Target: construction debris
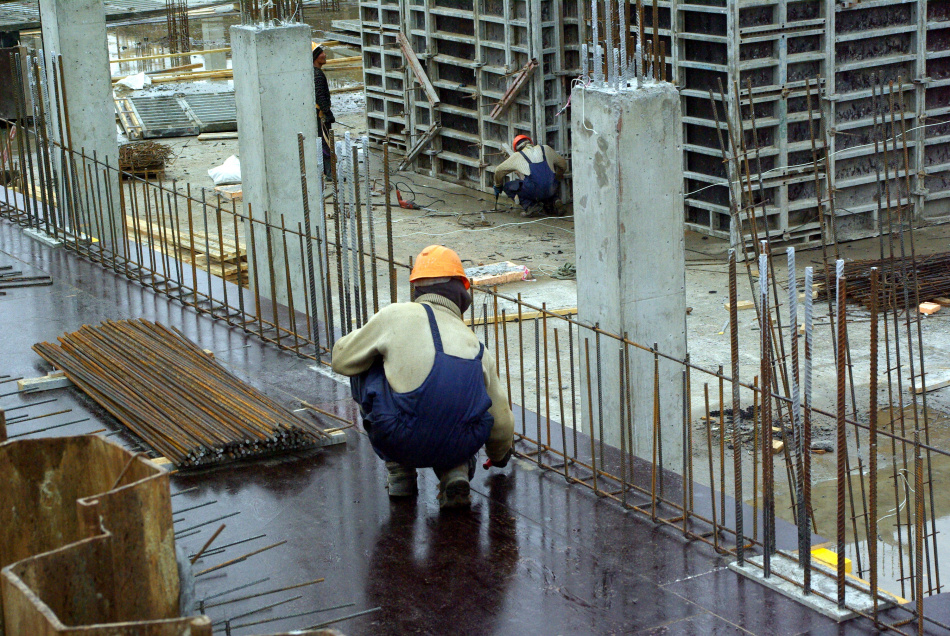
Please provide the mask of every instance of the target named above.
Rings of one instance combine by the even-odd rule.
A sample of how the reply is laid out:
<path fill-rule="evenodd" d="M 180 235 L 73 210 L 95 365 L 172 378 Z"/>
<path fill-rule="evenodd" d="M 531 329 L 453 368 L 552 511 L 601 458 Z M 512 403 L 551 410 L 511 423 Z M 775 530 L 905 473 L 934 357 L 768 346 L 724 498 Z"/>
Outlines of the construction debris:
<path fill-rule="evenodd" d="M 52 284 L 52 279 L 48 276 L 43 275 L 39 276 L 23 276 L 23 272 L 18 270 L 13 270 L 11 266 L 0 266 L 0 290 L 24 287 L 47 286 Z M 5 295 L 5 292 L 0 291 L 0 295 Z"/>
<path fill-rule="evenodd" d="M 250 457 L 307 448 L 329 442 L 329 436 L 318 426 L 298 417 L 257 390 L 235 377 L 179 332 L 145 320 L 107 321 L 97 327 L 85 326 L 78 331 L 59 338 L 59 344 L 39 343 L 32 348 L 44 359 L 65 371 L 66 376 L 151 447 L 182 468 L 219 464 Z"/>
<path fill-rule="evenodd" d="M 146 174 L 163 174 L 167 159 L 173 154 L 169 146 L 151 141 L 143 141 L 124 144 L 119 147 L 119 169 L 124 172 L 139 176 Z"/>

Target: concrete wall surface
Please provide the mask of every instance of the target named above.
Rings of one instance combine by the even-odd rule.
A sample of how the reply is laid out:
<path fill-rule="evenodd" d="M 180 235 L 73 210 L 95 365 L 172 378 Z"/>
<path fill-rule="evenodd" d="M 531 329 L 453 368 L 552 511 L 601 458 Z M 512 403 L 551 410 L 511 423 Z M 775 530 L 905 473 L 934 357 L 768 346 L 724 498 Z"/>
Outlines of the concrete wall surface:
<path fill-rule="evenodd" d="M 43 40 L 43 58 L 47 67 L 47 115 L 52 123 L 52 136 L 58 142 L 68 140 L 60 129 L 63 120 L 54 93 L 51 60 L 62 58 L 64 85 L 59 87 L 61 97 L 67 99 L 72 148 L 76 153 L 84 149 L 88 157 L 95 157 L 103 164 L 107 161 L 114 171 L 118 166 L 118 140 L 113 99 L 107 42 L 105 12 L 102 0 L 39 0 Z M 119 205 L 114 205 L 112 212 L 113 231 L 106 231 L 100 239 L 108 243 L 113 235 L 120 241 L 125 241 Z M 53 158 L 59 179 L 60 195 L 58 200 L 65 201 L 63 171 L 60 154 L 54 151 Z M 110 173 L 110 185 L 114 201 L 119 202 L 117 173 Z M 77 174 L 72 180 L 74 189 L 81 190 L 83 181 L 81 167 L 77 158 Z M 84 201 L 85 197 L 78 192 L 75 201 Z M 104 165 L 95 170 L 101 174 Z"/>
<path fill-rule="evenodd" d="M 575 87 L 572 97 L 572 125 L 578 304 L 580 319 L 648 347 L 656 343 L 660 352 L 682 359 L 686 352 L 682 137 L 680 97 L 671 83 L 652 84 L 619 92 L 600 87 Z M 584 430 L 590 432 L 590 412 L 593 416 L 595 438 L 620 448 L 620 353 L 621 341 L 603 336 L 590 341 L 592 379 L 602 378 L 600 401 L 595 397 L 591 410 L 582 391 Z M 648 459 L 652 458 L 654 434 L 654 355 L 632 347 L 628 348 L 631 404 L 632 428 L 633 454 Z M 659 371 L 661 437 L 662 466 L 678 472 L 682 470 L 683 395 L 681 365 L 660 358 Z M 586 377 L 586 364 L 582 364 L 582 375 Z M 586 355 L 581 341 L 581 360 Z"/>

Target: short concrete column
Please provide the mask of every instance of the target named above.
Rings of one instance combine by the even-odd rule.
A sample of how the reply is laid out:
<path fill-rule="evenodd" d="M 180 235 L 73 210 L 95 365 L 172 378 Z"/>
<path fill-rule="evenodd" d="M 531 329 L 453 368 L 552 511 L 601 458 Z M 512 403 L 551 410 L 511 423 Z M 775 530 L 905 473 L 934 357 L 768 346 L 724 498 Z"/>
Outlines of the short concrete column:
<path fill-rule="evenodd" d="M 61 55 L 64 85 L 59 87 L 67 102 L 69 130 L 73 150 L 77 153 L 83 150 L 90 159 L 95 155 L 100 164 L 93 172 L 101 180 L 106 160 L 111 168 L 108 186 L 112 192 L 112 204 L 107 206 L 106 186 L 100 182 L 102 216 L 115 227 L 102 229 L 104 236 L 97 237 L 107 244 L 114 235 L 118 241 L 124 241 L 122 218 L 123 213 L 119 205 L 118 176 L 115 170 L 118 166 L 118 141 L 113 100 L 106 29 L 105 11 L 102 0 L 39 0 L 45 62 L 47 69 L 49 103 L 47 113 L 55 140 L 69 140 L 59 129 L 64 118 L 55 99 L 51 61 Z M 63 170 L 58 152 L 52 152 L 59 180 L 59 201 L 65 201 Z M 72 181 L 75 190 L 83 188 L 83 169 L 77 159 L 77 174 Z M 72 198 L 80 206 L 86 197 L 75 191 Z M 116 246 L 117 252 L 122 253 L 121 246 Z"/>
<path fill-rule="evenodd" d="M 292 24 L 283 26 L 241 25 L 231 27 L 232 56 L 245 213 L 250 212 L 255 220 L 263 221 L 266 213 L 271 224 L 279 227 L 282 214 L 287 229 L 296 232 L 299 224 L 305 228 L 298 141 L 298 133 L 303 133 L 312 235 L 318 228 L 325 237 L 325 216 L 323 211 L 322 162 L 317 126 L 309 25 Z M 287 236 L 287 262 L 284 258 L 284 247 L 279 231 L 271 232 L 272 250 L 268 259 L 267 235 L 262 226 L 254 223 L 257 254 L 249 262 L 249 268 L 256 268 L 260 294 L 286 305 L 288 301 L 286 271 L 289 266 L 294 303 L 297 310 L 302 309 L 309 292 L 307 285 L 307 259 L 300 251 L 299 240 L 294 236 Z M 313 315 L 323 313 L 318 305 Z M 248 280 L 256 280 L 252 269 Z M 321 299 L 318 286 L 317 303 Z"/>
<path fill-rule="evenodd" d="M 223 18 L 219 17 L 206 18 L 201 21 L 203 46 L 202 48 L 208 50 L 217 49 L 226 47 L 226 43 Z M 227 65 L 227 54 L 223 52 L 218 53 L 212 53 L 203 55 L 205 70 L 216 70 L 225 69 Z"/>
<path fill-rule="evenodd" d="M 682 134 L 680 96 L 670 83 L 650 83 L 639 89 L 612 90 L 605 87 L 574 88 L 572 96 L 572 160 L 577 262 L 578 311 L 580 319 L 649 347 L 657 342 L 659 351 L 682 359 L 686 352 L 685 283 Z M 595 436 L 611 446 L 620 447 L 620 343 L 617 339 L 599 337 L 601 399 L 588 406 L 586 391 L 582 391 L 586 432 L 590 432 L 592 422 Z M 663 466 L 680 473 L 683 466 L 683 416 L 682 365 L 659 359 L 660 446 Z M 631 347 L 629 351 L 633 454 L 649 460 L 652 456 L 654 439 L 654 356 L 649 352 Z M 597 383 L 596 340 L 590 337 L 591 377 Z M 582 331 L 581 360 L 585 357 Z"/>

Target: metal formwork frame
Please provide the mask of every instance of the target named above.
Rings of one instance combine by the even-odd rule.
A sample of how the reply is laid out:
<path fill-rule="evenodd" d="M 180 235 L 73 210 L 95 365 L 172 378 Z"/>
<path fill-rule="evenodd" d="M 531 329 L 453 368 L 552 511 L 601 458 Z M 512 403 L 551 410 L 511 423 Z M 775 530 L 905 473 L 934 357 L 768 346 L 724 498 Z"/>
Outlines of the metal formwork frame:
<path fill-rule="evenodd" d="M 726 89 L 724 111 L 734 123 L 741 119 L 747 136 L 752 127 L 748 100 L 756 102 L 756 129 L 761 138 L 758 145 L 765 173 L 762 184 L 765 202 L 754 213 L 758 223 L 766 223 L 772 235 L 793 243 L 813 243 L 819 235 L 814 171 L 802 166 L 803 154 L 811 142 L 802 138 L 809 115 L 801 107 L 801 93 L 809 78 L 821 78 L 821 99 L 815 102 L 814 125 L 822 118 L 828 134 L 817 143 L 820 154 L 827 143 L 828 166 L 821 169 L 822 207 L 834 219 L 839 239 L 861 238 L 879 232 L 873 163 L 882 161 L 866 141 L 874 128 L 869 79 L 872 73 L 883 75 L 883 93 L 889 97 L 893 80 L 895 101 L 905 100 L 912 189 L 909 199 L 901 188 L 901 205 L 912 203 L 915 219 L 942 220 L 950 219 L 950 207 L 940 201 L 950 197 L 950 136 L 930 122 L 950 112 L 938 99 L 927 99 L 928 90 L 950 86 L 948 38 L 942 34 L 950 27 L 950 18 L 937 2 L 922 0 L 863 0 L 859 4 L 835 0 L 723 0 L 717 4 L 661 3 L 673 13 L 673 73 L 684 99 L 686 198 L 686 222 L 697 231 L 725 238 L 729 236 L 729 180 L 736 191 L 737 175 L 727 175 L 721 165 L 722 151 L 715 139 L 716 124 L 710 113 L 708 89 L 713 88 L 714 101 L 724 100 L 710 78 L 721 78 Z M 827 192 L 835 194 L 835 208 L 832 216 Z M 904 169 L 894 171 L 895 182 L 906 177 Z M 739 82 L 741 104 L 736 105 L 735 82 Z M 745 83 L 753 81 L 751 96 Z"/>

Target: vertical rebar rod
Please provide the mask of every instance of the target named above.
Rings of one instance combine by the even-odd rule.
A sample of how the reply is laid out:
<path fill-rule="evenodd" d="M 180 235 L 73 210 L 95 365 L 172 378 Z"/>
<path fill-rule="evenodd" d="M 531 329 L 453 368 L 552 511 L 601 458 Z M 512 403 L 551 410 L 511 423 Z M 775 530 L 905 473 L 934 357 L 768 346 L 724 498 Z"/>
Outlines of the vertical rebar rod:
<path fill-rule="evenodd" d="M 541 366 L 540 359 L 541 349 L 539 339 L 539 323 L 538 318 L 534 318 L 533 322 L 535 338 L 535 379 L 536 407 L 535 416 L 536 422 L 537 462 L 540 467 L 542 464 L 542 436 L 541 421 L 542 417 L 541 404 Z M 486 340 L 487 338 L 487 328 L 486 330 Z"/>
<path fill-rule="evenodd" d="M 365 134 L 362 138 L 362 145 L 365 163 L 364 170 L 366 182 L 366 210 L 370 248 L 370 270 L 373 305 L 373 313 L 379 312 L 378 270 L 375 231 L 375 215 L 373 210 L 372 197 L 372 193 L 370 181 L 370 158 L 369 138 Z"/>
<path fill-rule="evenodd" d="M 269 293 L 271 302 L 272 316 L 276 337 L 276 343 L 279 349 L 281 346 L 281 334 L 277 296 L 277 289 L 274 268 L 274 257 L 273 244 L 271 234 L 272 227 L 269 221 L 269 212 L 264 210 L 264 226 L 266 243 L 269 280 Z"/>
<path fill-rule="evenodd" d="M 774 531 L 773 518 L 774 510 L 773 447 L 771 400 L 771 330 L 769 326 L 769 295 L 768 285 L 769 271 L 767 254 L 759 253 L 759 292 L 761 307 L 761 345 L 760 352 L 761 360 L 760 371 L 761 381 L 762 431 L 763 493 L 763 562 L 765 579 L 771 577 L 771 558 L 774 551 Z"/>
<path fill-rule="evenodd" d="M 733 447 L 734 490 L 735 508 L 736 551 L 738 563 L 741 567 L 744 563 L 744 549 L 745 545 L 743 505 L 742 462 L 743 447 L 739 422 L 741 417 L 738 336 L 737 278 L 736 249 L 732 247 L 728 254 L 730 343 L 730 353 L 732 384 L 732 414 L 731 431 Z M 719 406 L 724 410 L 724 405 Z"/>
<path fill-rule="evenodd" d="M 292 280 L 290 269 L 289 255 L 287 243 L 287 232 L 284 213 L 280 215 L 281 225 L 281 235 L 283 251 L 283 259 L 285 274 L 285 280 L 287 300 L 287 304 L 289 315 L 289 334 L 293 339 L 293 347 L 298 356 L 299 354 L 299 338 L 297 334 L 296 315 L 293 293 Z M 229 312 L 226 300 L 227 296 L 225 294 L 225 311 Z M 226 288 L 226 281 L 222 280 L 222 286 Z"/>
<path fill-rule="evenodd" d="M 310 327 L 313 340 L 315 357 L 318 364 L 321 362 L 322 356 L 319 332 L 319 314 L 317 306 L 316 277 L 315 273 L 311 231 L 312 231 L 308 184 L 305 155 L 305 138 L 303 133 L 298 133 L 298 162 L 300 174 L 302 205 L 306 239 L 305 251 L 310 310 L 313 317 Z M 237 233 L 234 239 L 237 245 Z"/>
<path fill-rule="evenodd" d="M 799 559 L 803 569 L 803 588 L 806 595 L 811 593 L 811 521 L 813 517 L 813 508 L 811 500 L 811 420 L 812 388 L 813 318 L 814 313 L 813 300 L 813 267 L 806 267 L 804 282 L 804 337 L 803 386 L 803 418 L 802 445 L 804 449 L 802 474 L 803 498 L 806 509 L 804 517 L 804 549 Z"/>
<path fill-rule="evenodd" d="M 368 299 L 366 285 L 366 278 L 364 254 L 364 236 L 362 206 L 360 191 L 359 164 L 359 148 L 353 143 L 351 153 L 354 204 L 354 228 L 356 236 L 355 251 L 355 262 L 358 268 L 354 273 L 354 278 L 358 275 L 360 309 L 362 317 L 360 326 L 368 321 Z M 367 209 L 371 203 L 368 189 L 366 195 Z"/>
<path fill-rule="evenodd" d="M 593 473 L 593 489 L 596 494 L 598 491 L 597 485 L 598 479 L 596 457 L 597 457 L 594 432 L 594 421 L 593 398 L 591 374 L 589 338 L 584 338 L 585 360 L 587 387 L 588 409 L 590 436 L 591 453 Z"/>
<path fill-rule="evenodd" d="M 619 366 L 619 389 L 618 393 L 619 399 L 620 445 L 620 486 L 621 504 L 624 508 L 628 507 L 626 498 L 627 488 L 626 459 L 627 445 L 625 421 L 627 404 L 624 398 L 626 394 L 624 364 L 624 350 L 622 346 L 619 350 L 618 360 Z M 566 452 L 565 454 L 565 467 L 566 465 Z"/>
<path fill-rule="evenodd" d="M 388 270 L 387 274 L 390 284 L 390 303 L 396 303 L 397 299 L 394 258 L 394 252 L 392 226 L 392 219 L 391 196 L 389 149 L 389 143 L 387 140 L 383 145 L 384 158 L 383 167 L 384 184 L 385 218 L 387 240 L 388 262 Z"/>
<path fill-rule="evenodd" d="M 712 445 L 711 421 L 709 403 L 709 387 L 708 383 L 704 383 L 704 400 L 705 414 L 706 434 L 709 477 L 709 483 L 714 486 L 714 468 L 713 455 L 711 451 Z M 710 499 L 713 534 L 714 549 L 719 553 L 719 534 L 716 509 L 715 490 L 711 486 L 711 495 Z M 724 436 L 724 431 L 720 428 L 720 438 Z M 723 412 L 723 405 L 720 403 L 720 412 Z"/>
<path fill-rule="evenodd" d="M 591 0 L 591 8 L 592 39 L 594 48 L 593 55 L 593 82 L 598 83 L 603 82 L 603 64 L 601 54 L 598 8 L 600 0 Z"/>
<path fill-rule="evenodd" d="M 550 405 L 550 382 L 549 365 L 546 303 L 542 303 L 542 315 L 540 324 L 543 332 L 544 377 L 545 377 L 544 389 L 545 397 L 545 408 L 546 434 L 545 445 L 551 447 L 551 428 Z M 497 319 L 495 324 L 496 352 L 497 350 Z M 497 294 L 495 297 L 495 306 L 497 309 Z"/>
<path fill-rule="evenodd" d="M 652 456 L 651 475 L 651 520 L 656 523 L 658 463 L 660 460 L 660 446 L 661 442 L 660 429 L 661 424 L 660 415 L 660 385 L 659 366 L 658 343 L 653 343 L 654 371 L 653 414 Z"/>
<path fill-rule="evenodd" d="M 926 446 L 927 486 L 931 515 L 930 513 L 931 536 L 933 540 L 933 574 L 936 586 L 935 591 L 930 580 L 930 545 L 927 549 L 928 565 L 928 581 L 930 590 L 939 593 L 942 586 L 940 582 L 939 551 L 936 544 L 938 531 L 937 532 L 933 480 L 933 471 L 931 461 L 929 415 L 927 405 L 927 393 L 926 376 L 921 323 L 921 313 L 917 311 L 915 317 L 918 349 L 920 353 L 919 368 L 920 366 L 922 411 L 924 439 Z M 908 155 L 907 134 L 904 100 L 901 99 L 900 121 L 905 171 L 907 198 L 909 202 L 912 193 L 911 184 L 911 169 Z M 916 263 L 916 253 L 913 217 L 908 225 L 909 240 L 912 262 Z M 915 296 L 915 305 L 919 307 L 921 299 L 917 279 L 917 270 L 915 266 L 912 277 Z M 923 512 L 926 522 L 926 506 Z"/>
<path fill-rule="evenodd" d="M 796 495 L 796 523 L 798 527 L 798 544 L 800 564 L 805 551 L 805 527 L 804 518 L 806 514 L 804 499 L 802 477 L 802 457 L 807 450 L 803 448 L 802 439 L 802 421 L 800 387 L 798 333 L 798 297 L 797 284 L 796 257 L 794 248 L 787 247 L 787 270 L 789 328 L 791 332 L 791 348 L 792 364 L 791 383 L 792 405 L 792 439 L 795 447 L 796 479 L 795 487 Z"/>
<path fill-rule="evenodd" d="M 870 304 L 870 326 L 869 389 L 870 399 L 869 414 L 869 511 L 872 531 L 868 537 L 868 544 L 870 575 L 870 593 L 872 597 L 872 617 L 876 627 L 879 622 L 878 573 L 878 533 L 877 522 L 878 504 L 877 497 L 878 475 L 878 452 L 877 448 L 878 416 L 877 394 L 878 388 L 878 337 L 879 269 L 872 266 L 870 276 L 871 295 Z"/>
<path fill-rule="evenodd" d="M 565 479 L 568 479 L 568 472 L 569 462 L 568 457 L 563 394 L 560 347 L 558 332 L 557 328 L 554 328 L 553 332 L 556 361 L 557 382 L 558 390 L 559 416 L 563 458 L 563 472 Z M 506 340 L 506 374 L 507 372 L 507 338 Z M 510 383 L 509 385 L 509 404 L 510 402 Z"/>
<path fill-rule="evenodd" d="M 836 268 L 837 330 L 838 335 L 836 353 L 837 397 L 837 425 L 836 429 L 837 437 L 836 449 L 837 469 L 836 497 L 836 565 L 837 603 L 839 608 L 845 608 L 845 483 L 848 477 L 846 470 L 845 457 L 848 451 L 846 440 L 846 390 L 845 347 L 844 343 L 846 312 L 845 304 L 846 282 L 843 273 L 844 262 L 838 259 Z"/>

